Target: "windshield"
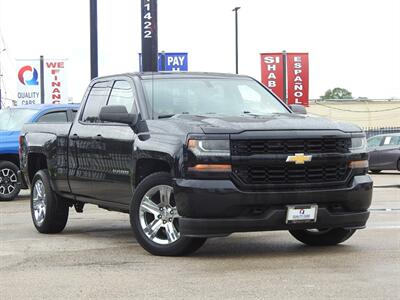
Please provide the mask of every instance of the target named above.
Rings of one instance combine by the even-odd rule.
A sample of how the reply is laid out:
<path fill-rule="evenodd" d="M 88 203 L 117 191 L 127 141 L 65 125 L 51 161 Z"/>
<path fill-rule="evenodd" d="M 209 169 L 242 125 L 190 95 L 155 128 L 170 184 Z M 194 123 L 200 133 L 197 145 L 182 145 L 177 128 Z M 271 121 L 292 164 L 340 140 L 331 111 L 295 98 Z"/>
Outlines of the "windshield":
<path fill-rule="evenodd" d="M 20 131 L 24 123 L 28 122 L 37 111 L 38 110 L 28 109 L 1 109 L 0 112 L 0 131 Z"/>
<path fill-rule="evenodd" d="M 256 81 L 248 78 L 158 78 L 151 80 L 143 80 L 144 87 L 147 99 L 154 111 L 155 117 L 167 117 L 176 114 L 191 114 L 195 115 L 210 114 L 240 115 L 249 114 L 264 115 L 274 113 L 288 113 L 289 111 L 270 93 Z"/>

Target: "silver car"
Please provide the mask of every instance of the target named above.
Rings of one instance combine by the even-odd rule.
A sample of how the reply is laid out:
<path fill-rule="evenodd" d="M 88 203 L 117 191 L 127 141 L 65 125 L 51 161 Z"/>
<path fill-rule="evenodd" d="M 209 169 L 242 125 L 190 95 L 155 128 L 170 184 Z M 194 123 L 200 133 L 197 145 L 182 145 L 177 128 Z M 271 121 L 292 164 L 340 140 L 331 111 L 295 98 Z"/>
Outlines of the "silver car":
<path fill-rule="evenodd" d="M 384 170 L 400 170 L 400 133 L 395 133 L 391 134 L 387 134 L 377 135 L 372 137 L 368 139 L 367 143 L 367 147 L 369 154 L 369 168 L 372 173 L 378 173 Z"/>

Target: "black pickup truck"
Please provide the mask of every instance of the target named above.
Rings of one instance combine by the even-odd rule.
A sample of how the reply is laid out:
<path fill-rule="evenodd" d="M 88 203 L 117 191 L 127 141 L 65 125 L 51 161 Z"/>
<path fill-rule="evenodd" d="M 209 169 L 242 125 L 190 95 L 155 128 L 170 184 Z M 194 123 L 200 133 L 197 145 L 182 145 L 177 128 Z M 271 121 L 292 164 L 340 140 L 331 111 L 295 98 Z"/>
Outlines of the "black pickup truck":
<path fill-rule="evenodd" d="M 85 203 L 92 203 L 104 209 L 129 213 L 132 228 L 139 243 L 149 252 L 156 255 L 182 255 L 190 253 L 200 248 L 208 237 L 226 236 L 235 232 L 287 230 L 298 240 L 309 245 L 334 245 L 345 241 L 358 229 L 364 228 L 369 215 L 372 193 L 372 182 L 368 170 L 365 135 L 357 126 L 305 115 L 305 108 L 297 106 L 288 107 L 257 81 L 247 76 L 209 73 L 133 73 L 97 78 L 90 83 L 74 123 L 42 124 L 25 125 L 20 140 L 22 176 L 31 187 L 31 208 L 33 223 L 40 233 L 57 233 L 63 230 L 67 222 L 70 206 L 81 212 Z"/>

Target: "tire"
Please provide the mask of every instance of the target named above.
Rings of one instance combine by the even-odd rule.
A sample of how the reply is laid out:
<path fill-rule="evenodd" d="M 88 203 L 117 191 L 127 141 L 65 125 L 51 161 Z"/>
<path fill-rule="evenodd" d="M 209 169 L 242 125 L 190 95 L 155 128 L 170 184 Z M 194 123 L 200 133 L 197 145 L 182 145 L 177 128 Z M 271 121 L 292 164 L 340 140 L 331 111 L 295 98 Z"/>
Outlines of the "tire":
<path fill-rule="evenodd" d="M 336 245 L 345 241 L 351 237 L 355 233 L 356 229 L 333 228 L 335 229 L 321 230 L 290 230 L 289 233 L 299 241 L 307 245 L 312 246 L 331 246 Z"/>
<path fill-rule="evenodd" d="M 397 170 L 400 171 L 400 158 L 397 163 Z"/>
<path fill-rule="evenodd" d="M 170 175 L 165 172 L 159 172 L 148 176 L 139 184 L 134 194 L 130 207 L 130 222 L 134 233 L 138 242 L 145 250 L 154 255 L 163 256 L 177 256 L 186 255 L 194 252 L 202 246 L 206 240 L 205 238 L 191 238 L 180 235 L 179 230 L 179 216 L 176 209 L 175 201 L 173 197 L 172 180 Z"/>
<path fill-rule="evenodd" d="M 32 182 L 30 207 L 31 205 L 31 214 L 33 223 L 37 230 L 41 233 L 49 234 L 61 232 L 65 227 L 68 219 L 69 211 L 69 206 L 64 200 L 56 195 L 51 188 L 49 174 L 47 170 L 40 170 L 35 175 Z"/>
<path fill-rule="evenodd" d="M 380 173 L 382 170 L 370 170 L 371 173 L 376 174 Z"/>
<path fill-rule="evenodd" d="M 10 201 L 16 198 L 20 191 L 20 186 L 18 180 L 18 175 L 17 175 L 19 168 L 13 163 L 9 161 L 0 161 L 0 201 Z"/>

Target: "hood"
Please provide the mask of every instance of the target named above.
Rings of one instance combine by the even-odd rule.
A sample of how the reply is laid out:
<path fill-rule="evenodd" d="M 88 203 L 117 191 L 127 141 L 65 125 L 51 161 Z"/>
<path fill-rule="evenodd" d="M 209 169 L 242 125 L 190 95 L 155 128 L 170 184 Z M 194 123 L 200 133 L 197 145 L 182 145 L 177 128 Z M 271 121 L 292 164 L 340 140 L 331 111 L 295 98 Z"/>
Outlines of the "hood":
<path fill-rule="evenodd" d="M 289 113 L 285 114 L 274 114 L 261 116 L 249 115 L 239 116 L 207 115 L 203 116 L 187 115 L 178 115 L 170 119 L 172 121 L 185 123 L 199 126 L 204 133 L 238 133 L 246 131 L 253 131 L 294 130 L 339 130 L 343 132 L 361 132 L 362 130 L 356 125 L 348 123 L 338 122 L 323 118 L 305 115 L 292 114 Z"/>

